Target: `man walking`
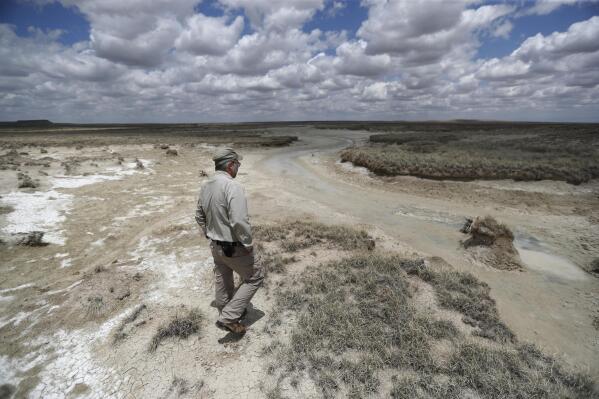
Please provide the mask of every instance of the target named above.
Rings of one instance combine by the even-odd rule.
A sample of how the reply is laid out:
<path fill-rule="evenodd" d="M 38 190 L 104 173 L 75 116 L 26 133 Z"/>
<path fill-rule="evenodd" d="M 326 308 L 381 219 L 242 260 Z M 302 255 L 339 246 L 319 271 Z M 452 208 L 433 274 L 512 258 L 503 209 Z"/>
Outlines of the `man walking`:
<path fill-rule="evenodd" d="M 242 157 L 230 148 L 223 148 L 216 151 L 213 158 L 216 173 L 202 185 L 196 211 L 196 219 L 206 237 L 211 240 L 210 245 L 215 266 L 215 303 L 221 314 L 216 324 L 219 328 L 240 334 L 245 333 L 246 327 L 238 321 L 246 314 L 247 306 L 264 279 L 262 268 L 254 266 L 254 253 L 246 199 L 243 187 L 235 181 Z M 233 270 L 241 276 L 242 283 L 235 292 Z"/>

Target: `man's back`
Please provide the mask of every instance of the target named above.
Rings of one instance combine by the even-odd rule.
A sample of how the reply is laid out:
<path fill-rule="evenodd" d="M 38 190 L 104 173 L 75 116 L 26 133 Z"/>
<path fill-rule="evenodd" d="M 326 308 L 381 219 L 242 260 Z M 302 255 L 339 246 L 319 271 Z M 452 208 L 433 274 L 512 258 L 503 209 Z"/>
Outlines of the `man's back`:
<path fill-rule="evenodd" d="M 252 245 L 251 231 L 244 189 L 224 171 L 216 171 L 214 175 L 202 185 L 196 213 L 196 219 L 208 237 L 213 240 L 231 242 L 240 242 L 247 247 Z"/>

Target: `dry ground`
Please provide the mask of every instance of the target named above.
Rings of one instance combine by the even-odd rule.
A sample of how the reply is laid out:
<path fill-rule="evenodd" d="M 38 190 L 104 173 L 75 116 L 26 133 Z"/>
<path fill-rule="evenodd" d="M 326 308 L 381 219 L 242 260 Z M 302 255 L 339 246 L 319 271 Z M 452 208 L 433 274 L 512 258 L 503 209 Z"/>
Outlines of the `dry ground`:
<path fill-rule="evenodd" d="M 387 395 L 402 397 L 437 395 L 443 388 L 458 396 L 477 391 L 482 397 L 509 396 L 521 392 L 522 377 L 532 379 L 539 395 L 558 396 L 567 391 L 578 397 L 588 396 L 588 385 L 574 373 L 581 372 L 595 382 L 599 376 L 597 331 L 592 324 L 599 304 L 597 279 L 577 269 L 543 270 L 528 268 L 520 272 L 498 271 L 487 267 L 459 246 L 461 216 L 480 213 L 463 203 L 480 204 L 504 222 L 543 240 L 576 265 L 599 256 L 590 232 L 595 231 L 596 185 L 533 185 L 533 190 L 503 182 L 482 186 L 471 183 L 376 179 L 336 163 L 339 148 L 368 137 L 361 131 L 316 131 L 300 127 L 272 129 L 273 134 L 299 136 L 302 141 L 287 148 L 241 148 L 245 158 L 238 178 L 248 191 L 250 208 L 261 244 L 261 260 L 270 272 L 266 287 L 258 292 L 248 317 L 249 333 L 240 340 L 215 328 L 216 311 L 210 306 L 213 288 L 210 252 L 194 225 L 193 214 L 199 182 L 211 171 L 210 144 L 199 139 L 163 136 L 123 141 L 97 136 L 76 146 L 68 145 L 68 136 L 12 138 L 4 138 L 18 154 L 11 156 L 39 187 L 19 189 L 16 169 L 0 172 L 3 239 L 16 229 L 15 220 L 43 229 L 50 244 L 42 247 L 3 246 L 0 287 L 0 386 L 17 397 L 258 397 L 282 395 L 292 397 Z M 426 336 L 428 355 L 436 366 L 423 374 L 400 362 L 390 369 L 384 358 L 370 356 L 365 368 L 355 368 L 363 348 L 350 347 L 353 328 L 363 318 L 381 316 L 367 313 L 313 325 L 306 310 L 321 303 L 322 295 L 340 295 L 332 289 L 355 283 L 332 278 L 363 277 L 353 263 L 344 263 L 358 246 L 367 252 L 362 261 L 375 268 L 394 258 L 396 283 L 381 281 L 388 289 L 363 298 L 378 313 L 390 297 L 409 303 L 417 311 L 400 317 L 428 314 L 438 324 Z M 448 299 L 452 293 L 418 271 L 402 267 L 425 258 L 429 267 L 454 273 L 470 272 L 485 283 L 479 291 L 487 295 L 485 312 L 471 314 Z M 496 360 L 498 370 L 512 370 L 519 375 L 485 373 L 497 381 L 507 378 L 511 383 L 495 385 L 469 368 L 482 358 Z M 294 336 L 304 340 L 309 326 L 327 326 L 304 351 L 288 352 Z M 364 233 L 334 228 L 323 236 L 314 222 L 363 228 Z M 293 352 L 305 368 L 296 372 L 286 367 Z M 346 309 L 321 307 L 325 319 Z M 566 219 L 580 221 L 554 230 L 554 237 L 546 233 Z M 165 143 L 179 152 L 172 157 L 155 144 Z M 384 333 L 396 331 L 393 324 L 374 324 Z M 551 358 L 539 354 L 524 342 L 540 346 Z M 333 349 L 333 363 L 318 348 Z M 335 371 L 317 366 L 321 360 Z M 321 280 L 312 291 L 301 291 Z M 542 214 L 550 225 L 537 222 Z M 291 300 L 299 294 L 300 306 Z M 136 158 L 145 165 L 137 170 Z"/>

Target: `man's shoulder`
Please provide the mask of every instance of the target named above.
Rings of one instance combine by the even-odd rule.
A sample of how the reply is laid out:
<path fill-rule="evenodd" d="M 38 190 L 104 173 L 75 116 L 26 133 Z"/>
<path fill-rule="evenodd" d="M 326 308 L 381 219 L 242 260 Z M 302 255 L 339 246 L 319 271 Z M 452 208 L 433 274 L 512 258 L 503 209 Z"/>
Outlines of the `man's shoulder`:
<path fill-rule="evenodd" d="M 218 172 L 211 176 L 207 179 L 200 185 L 201 189 L 210 186 L 215 188 L 234 189 L 242 188 L 242 185 L 238 182 L 234 180 L 229 176 Z"/>

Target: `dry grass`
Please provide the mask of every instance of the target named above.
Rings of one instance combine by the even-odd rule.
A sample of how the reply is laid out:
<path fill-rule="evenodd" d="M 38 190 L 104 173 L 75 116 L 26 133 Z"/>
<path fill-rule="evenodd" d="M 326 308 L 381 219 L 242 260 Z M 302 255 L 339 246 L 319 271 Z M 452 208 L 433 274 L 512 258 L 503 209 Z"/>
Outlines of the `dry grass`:
<path fill-rule="evenodd" d="M 478 328 L 474 334 L 500 342 L 515 342 L 516 337 L 500 319 L 494 301 L 490 296 L 490 289 L 487 284 L 478 280 L 472 274 L 446 270 L 435 270 L 427 266 L 424 261 L 400 261 L 398 265 L 409 275 L 416 276 L 433 286 L 440 306 L 447 309 L 458 311 L 464 315 L 463 322 Z"/>
<path fill-rule="evenodd" d="M 348 148 L 340 154 L 342 159 L 367 168 L 379 175 L 411 175 L 425 178 L 470 180 L 474 179 L 555 180 L 563 180 L 573 184 L 579 184 L 599 176 L 599 151 L 597 147 L 597 125 L 516 125 L 512 128 L 501 125 L 480 125 L 476 130 L 471 124 L 424 125 L 423 129 L 416 125 L 409 126 L 397 125 L 392 133 L 372 135 L 368 146 Z"/>
<path fill-rule="evenodd" d="M 172 337 L 177 337 L 182 339 L 186 339 L 191 335 L 199 332 L 201 322 L 203 317 L 199 310 L 193 309 L 182 315 L 176 315 L 168 324 L 161 326 L 151 340 L 148 351 L 153 352 L 156 350 L 163 340 Z"/>
<path fill-rule="evenodd" d="M 285 252 L 295 252 L 316 245 L 324 245 L 330 248 L 336 248 L 344 250 L 374 249 L 374 240 L 363 230 L 356 230 L 346 226 L 341 226 L 337 225 L 333 226 L 311 221 L 297 221 L 288 221 L 277 224 L 260 226 L 254 227 L 254 234 L 258 240 L 268 242 L 280 241 L 281 249 Z"/>
<path fill-rule="evenodd" d="M 142 312 L 147 308 L 145 304 L 140 304 L 132 311 L 130 315 L 125 318 L 119 325 L 114 333 L 113 338 L 113 344 L 115 344 L 127 337 L 127 333 L 125 331 L 126 327 L 132 323 L 134 323 Z"/>
<path fill-rule="evenodd" d="M 287 257 L 277 254 L 265 253 L 261 258 L 262 265 L 264 266 L 267 273 L 275 273 L 280 274 L 286 272 L 286 266 L 297 261 L 296 256 Z"/>
<path fill-rule="evenodd" d="M 106 309 L 106 305 L 102 296 L 96 295 L 87 297 L 86 310 L 86 314 L 88 318 L 94 319 L 102 316 Z"/>
<path fill-rule="evenodd" d="M 283 289 L 277 294 L 276 307 L 279 311 L 274 317 L 273 326 L 290 316 L 294 321 L 286 343 L 275 341 L 264 350 L 276 359 L 268 370 L 278 382 L 267 393 L 267 397 L 283 397 L 283 387 L 297 387 L 307 378 L 313 381 L 323 397 L 343 397 L 360 398 L 376 394 L 401 398 L 461 398 L 467 396 L 489 398 L 568 397 L 590 397 L 594 394 L 592 384 L 585 376 L 567 373 L 553 360 L 529 345 L 519 345 L 513 333 L 499 320 L 494 302 L 489 296 L 489 287 L 468 274 L 449 271 L 433 270 L 423 262 L 369 253 L 355 256 L 309 269 L 293 288 Z M 440 306 L 459 311 L 476 327 L 475 334 L 488 340 L 463 335 L 452 323 L 416 309 L 411 298 L 412 290 L 408 279 L 417 277 L 434 286 Z M 442 361 L 433 350 L 439 342 L 450 347 L 448 358 Z M 380 392 L 381 379 L 393 375 L 390 392 Z"/>

